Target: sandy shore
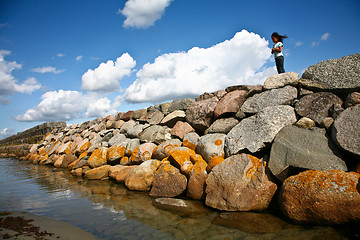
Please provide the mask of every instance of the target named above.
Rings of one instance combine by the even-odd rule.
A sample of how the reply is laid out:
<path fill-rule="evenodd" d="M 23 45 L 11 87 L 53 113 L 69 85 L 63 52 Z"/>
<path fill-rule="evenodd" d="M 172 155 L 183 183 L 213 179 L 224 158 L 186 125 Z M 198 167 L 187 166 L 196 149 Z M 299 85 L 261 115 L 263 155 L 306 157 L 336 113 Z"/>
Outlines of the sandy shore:
<path fill-rule="evenodd" d="M 86 232 L 79 228 L 71 225 L 67 223 L 44 217 L 28 213 L 18 212 L 0 212 L 0 239 L 16 239 L 25 240 L 36 239 L 43 240 L 47 239 L 52 240 L 52 239 L 73 240 L 83 239 L 86 240 L 92 240 L 99 239 L 94 236 L 87 232 Z"/>

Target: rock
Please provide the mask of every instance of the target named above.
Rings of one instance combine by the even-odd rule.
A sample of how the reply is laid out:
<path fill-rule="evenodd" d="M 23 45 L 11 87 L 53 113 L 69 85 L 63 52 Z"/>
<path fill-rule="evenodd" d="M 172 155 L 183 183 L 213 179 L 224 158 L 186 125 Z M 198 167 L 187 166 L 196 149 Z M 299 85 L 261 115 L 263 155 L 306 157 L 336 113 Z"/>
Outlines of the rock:
<path fill-rule="evenodd" d="M 360 221 L 360 196 L 358 188 L 359 184 L 360 174 L 353 172 L 344 172 L 340 170 L 322 171 L 317 171 L 309 170 L 286 179 L 282 186 L 279 197 L 279 205 L 283 213 L 288 217 L 297 222 L 323 224 L 341 224 Z"/>
<path fill-rule="evenodd" d="M 241 108 L 241 112 L 242 111 L 245 113 L 256 113 L 263 109 L 267 107 L 281 105 L 290 105 L 297 97 L 297 89 L 294 87 L 290 86 L 286 86 L 282 88 L 269 90 L 255 95 L 247 99 L 243 104 Z"/>
<path fill-rule="evenodd" d="M 82 168 L 78 168 L 71 171 L 72 176 L 73 175 L 76 176 L 81 177 L 83 172 Z"/>
<path fill-rule="evenodd" d="M 281 88 L 287 85 L 290 85 L 295 86 L 298 84 L 299 80 L 299 74 L 294 72 L 288 72 L 286 73 L 280 73 L 282 74 L 273 75 L 267 78 L 264 83 L 264 89 L 266 90 L 278 88 Z"/>
<path fill-rule="evenodd" d="M 158 111 L 162 111 L 161 106 L 160 104 L 155 104 L 157 105 L 153 105 L 147 108 L 148 113 L 149 112 Z"/>
<path fill-rule="evenodd" d="M 63 168 L 67 168 L 69 165 L 70 164 L 78 159 L 75 155 L 63 155 L 65 156 L 62 162 L 60 167 Z"/>
<path fill-rule="evenodd" d="M 138 124 L 137 122 L 133 120 L 130 120 L 128 121 L 124 124 L 123 125 L 120 130 L 120 133 L 125 134 L 131 129 L 137 125 Z"/>
<path fill-rule="evenodd" d="M 152 153 L 156 145 L 152 143 L 145 143 L 140 145 L 139 145 L 132 153 L 130 160 L 131 163 L 134 164 L 138 164 L 146 161 L 151 159 L 152 157 Z"/>
<path fill-rule="evenodd" d="M 235 118 L 219 118 L 221 119 L 217 119 L 214 123 L 213 122 L 209 128 L 205 130 L 204 134 L 217 133 L 221 133 L 225 134 L 229 133 L 230 130 L 239 123 L 239 122 L 240 121 Z"/>
<path fill-rule="evenodd" d="M 333 59 L 321 62 L 317 64 L 308 67 L 303 74 L 300 80 L 300 84 L 306 88 L 313 90 L 325 90 L 343 94 L 347 94 L 356 91 L 360 91 L 360 53 L 350 55 L 337 59 Z"/>
<path fill-rule="evenodd" d="M 246 149 L 253 153 L 254 153 L 262 149 L 268 144 L 272 142 L 276 135 L 284 126 L 292 124 L 296 122 L 296 116 L 294 110 L 291 106 L 279 105 L 281 106 L 270 107 L 266 108 L 259 112 L 255 115 L 248 118 L 244 119 L 231 130 L 227 135 L 225 139 L 225 150 L 226 156 L 234 155 Z"/>
<path fill-rule="evenodd" d="M 106 129 L 114 129 L 115 127 L 115 120 L 108 120 L 106 123 Z"/>
<path fill-rule="evenodd" d="M 100 132 L 106 129 L 106 127 L 105 123 L 102 122 L 94 126 L 94 128 L 93 128 L 95 132 Z"/>
<path fill-rule="evenodd" d="M 33 144 L 30 149 L 29 152 L 31 153 L 35 153 L 36 152 L 39 145 L 40 144 Z"/>
<path fill-rule="evenodd" d="M 147 114 L 147 109 L 141 109 L 134 111 L 132 117 L 133 119 L 138 120 L 143 116 Z"/>
<path fill-rule="evenodd" d="M 162 162 L 155 160 L 150 160 L 145 162 L 144 162 L 135 168 L 134 168 L 126 175 L 125 180 L 125 186 L 131 190 L 140 191 L 149 191 L 154 180 L 154 176 L 156 171 Z"/>
<path fill-rule="evenodd" d="M 214 110 L 214 116 L 216 119 L 221 116 L 224 115 L 228 115 L 230 114 L 235 115 L 240 109 L 245 100 L 247 95 L 247 91 L 243 90 L 236 90 L 226 94 L 218 103 L 215 109 Z"/>
<path fill-rule="evenodd" d="M 108 161 L 107 159 L 108 164 L 113 165 L 119 164 L 120 163 L 120 159 L 124 157 L 125 153 L 125 147 L 120 145 L 121 146 L 115 145 L 108 149 Z"/>
<path fill-rule="evenodd" d="M 140 140 L 138 139 L 131 139 L 127 144 L 126 146 L 125 153 L 126 156 L 130 157 L 135 149 L 139 146 L 140 146 Z"/>
<path fill-rule="evenodd" d="M 176 110 L 172 112 L 171 113 L 164 117 L 160 123 L 163 125 L 165 125 L 171 128 L 179 121 L 183 121 L 185 118 L 185 112 L 181 110 Z"/>
<path fill-rule="evenodd" d="M 109 142 L 109 141 L 113 136 L 114 138 L 114 134 L 111 132 L 107 132 L 102 139 L 101 142 Z"/>
<path fill-rule="evenodd" d="M 232 156 L 226 159 L 220 164 L 213 168 L 206 181 L 206 205 L 217 209 L 229 211 L 250 211 L 265 210 L 268 206 L 277 188 L 275 183 L 271 182 L 265 172 L 266 163 L 248 154 L 241 154 Z"/>
<path fill-rule="evenodd" d="M 105 164 L 106 164 L 108 157 L 108 149 L 106 148 L 98 148 L 91 154 L 88 161 L 88 165 L 92 168 L 96 168 Z"/>
<path fill-rule="evenodd" d="M 179 170 L 171 165 L 167 162 L 163 162 L 155 174 L 155 178 L 150 192 L 150 197 L 175 197 L 180 195 L 186 190 L 187 184 L 187 178 L 181 174 Z"/>
<path fill-rule="evenodd" d="M 213 168 L 221 163 L 225 160 L 223 157 L 219 157 L 215 156 L 216 157 L 212 157 L 209 162 L 206 169 L 209 174 Z"/>
<path fill-rule="evenodd" d="M 178 138 L 183 139 L 186 134 L 190 132 L 195 132 L 195 130 L 190 124 L 186 122 L 178 121 L 174 126 L 171 131 L 171 135 Z"/>
<path fill-rule="evenodd" d="M 85 175 L 87 179 L 92 180 L 99 180 L 103 179 L 108 178 L 108 173 L 109 171 L 110 165 L 106 165 L 102 166 L 99 167 L 95 168 L 94 168 L 85 172 Z"/>
<path fill-rule="evenodd" d="M 109 176 L 113 178 L 117 183 L 125 183 L 125 179 L 129 172 L 130 172 L 135 168 L 139 166 L 135 165 L 131 166 L 126 166 L 118 165 L 113 167 L 117 167 L 109 170 Z M 111 170 L 111 174 L 110 176 L 110 172 Z"/>
<path fill-rule="evenodd" d="M 171 198 L 157 198 L 152 201 L 153 206 L 157 207 L 157 208 L 180 214 L 182 216 L 189 217 L 193 215 L 198 217 L 199 215 L 208 214 L 210 211 L 203 206 L 201 202 L 181 199 Z"/>
<path fill-rule="evenodd" d="M 276 136 L 272 145 L 268 167 L 274 176 L 283 181 L 290 175 L 292 174 L 292 171 L 297 169 L 306 170 L 310 169 L 313 170 L 340 170 L 347 171 L 347 167 L 344 161 L 339 156 L 340 154 L 336 148 L 327 137 L 324 129 L 316 128 L 310 130 L 301 128 L 290 125 L 284 127 Z"/>
<path fill-rule="evenodd" d="M 149 124 L 139 124 L 135 126 L 127 131 L 126 136 L 130 138 L 138 138 L 141 132 L 146 128 L 150 126 Z"/>
<path fill-rule="evenodd" d="M 60 168 L 64 159 L 66 155 L 62 155 L 58 158 L 57 159 L 54 163 L 54 167 L 59 168 Z"/>
<path fill-rule="evenodd" d="M 199 96 L 195 98 L 196 103 L 197 102 L 206 100 L 210 99 L 214 97 L 218 99 L 219 100 L 224 96 L 225 96 L 227 92 L 224 90 L 219 90 L 217 91 L 212 93 L 208 93 L 206 92 Z"/>
<path fill-rule="evenodd" d="M 320 124 L 320 127 L 325 128 L 327 130 L 329 130 L 331 127 L 334 121 L 334 119 L 330 117 L 325 117 L 327 118 L 324 118 Z"/>
<path fill-rule="evenodd" d="M 263 86 L 261 85 L 239 85 L 235 86 L 231 86 L 226 88 L 226 92 L 229 92 L 237 90 L 244 90 L 248 92 L 247 98 L 251 97 L 252 96 L 257 93 L 261 93 L 263 90 Z"/>
<path fill-rule="evenodd" d="M 139 136 L 140 141 L 145 142 L 152 142 L 158 144 L 160 144 L 165 141 L 169 139 L 171 139 L 171 133 L 170 135 L 171 129 L 165 126 L 153 125 L 144 130 Z"/>
<path fill-rule="evenodd" d="M 159 124 L 164 117 L 164 114 L 160 111 L 149 111 L 144 117 L 140 118 L 140 121 L 146 122 L 150 124 L 150 125 L 154 125 Z"/>
<path fill-rule="evenodd" d="M 162 103 L 160 106 L 160 111 L 165 115 L 169 114 L 170 112 L 169 113 L 169 108 L 171 105 L 171 103 L 169 102 L 165 103 Z"/>
<path fill-rule="evenodd" d="M 64 154 L 66 154 L 67 149 L 70 153 L 71 142 L 66 142 L 68 143 L 62 144 L 60 145 L 55 152 L 59 155 Z"/>
<path fill-rule="evenodd" d="M 155 148 L 153 151 L 153 153 L 152 158 L 156 159 L 161 160 L 165 158 L 170 156 L 171 152 L 176 148 L 181 146 L 181 141 L 177 139 L 169 139 L 171 140 L 167 140 L 156 147 Z"/>
<path fill-rule="evenodd" d="M 82 168 L 86 163 L 87 165 L 87 162 L 89 158 L 89 157 L 86 156 L 86 157 L 81 158 L 80 161 L 77 162 L 73 168 L 73 169 Z"/>
<path fill-rule="evenodd" d="M 131 118 L 132 120 L 132 118 L 134 111 L 129 111 L 123 114 L 122 115 L 120 118 L 120 120 L 129 121 Z"/>
<path fill-rule="evenodd" d="M 129 141 L 124 134 L 117 134 L 113 136 L 108 142 L 109 146 L 111 147 L 115 145 L 122 146 L 120 145 L 125 145 L 125 147 L 128 141 Z"/>
<path fill-rule="evenodd" d="M 246 117 L 246 114 L 240 110 L 235 114 L 235 117 L 239 120 L 241 120 Z"/>
<path fill-rule="evenodd" d="M 183 142 L 183 146 L 193 150 L 195 150 L 199 140 L 200 136 L 195 132 L 191 132 L 187 134 L 184 137 Z"/>
<path fill-rule="evenodd" d="M 360 105 L 355 105 L 357 106 L 350 107 L 343 111 L 335 121 L 333 125 L 331 134 L 334 141 L 340 148 L 357 156 L 360 156 Z"/>
<path fill-rule="evenodd" d="M 328 112 L 330 116 L 334 119 L 335 119 L 340 115 L 343 110 L 344 112 L 344 110 L 341 105 L 336 103 L 337 104 L 334 104 L 330 107 Z"/>
<path fill-rule="evenodd" d="M 187 99 L 177 99 L 171 102 L 171 103 L 168 110 L 169 113 L 173 112 L 177 110 L 179 110 L 186 111 L 189 105 L 190 105 L 195 102 L 195 100 L 190 98 L 185 98 Z"/>
<path fill-rule="evenodd" d="M 311 119 L 306 117 L 302 117 L 297 123 L 296 121 L 296 126 L 302 128 L 306 128 L 304 129 L 315 127 L 315 122 Z"/>
<path fill-rule="evenodd" d="M 75 151 L 75 155 L 79 156 L 80 155 L 84 152 L 89 149 L 90 145 L 90 143 L 88 139 L 83 139 L 82 142 L 79 143 Z"/>
<path fill-rule="evenodd" d="M 198 144 L 196 148 L 196 152 L 201 155 L 206 162 L 210 162 L 211 157 L 225 157 L 224 147 L 225 139 L 226 135 L 224 134 L 216 133 L 214 134 L 208 134 L 201 137 L 200 138 Z"/>
<path fill-rule="evenodd" d="M 347 97 L 345 101 L 344 106 L 346 108 L 351 107 L 356 105 L 360 105 L 360 92 L 352 92 L 354 93 L 350 93 Z"/>
<path fill-rule="evenodd" d="M 206 130 L 211 124 L 211 123 L 213 116 L 214 110 L 219 100 L 215 97 L 209 99 L 201 101 L 195 102 L 189 106 L 187 110 L 186 111 L 186 119 L 189 124 L 193 127 L 198 130 L 202 132 Z"/>
<path fill-rule="evenodd" d="M 197 200 L 201 200 L 201 199 L 205 198 L 205 186 L 207 175 L 207 170 L 206 172 L 207 164 L 204 162 L 199 161 L 194 164 L 189 174 L 189 177 L 187 189 L 187 197 Z"/>
<path fill-rule="evenodd" d="M 123 120 L 117 120 L 114 125 L 114 128 L 118 129 L 122 129 L 121 128 L 125 123 L 125 121 Z"/>

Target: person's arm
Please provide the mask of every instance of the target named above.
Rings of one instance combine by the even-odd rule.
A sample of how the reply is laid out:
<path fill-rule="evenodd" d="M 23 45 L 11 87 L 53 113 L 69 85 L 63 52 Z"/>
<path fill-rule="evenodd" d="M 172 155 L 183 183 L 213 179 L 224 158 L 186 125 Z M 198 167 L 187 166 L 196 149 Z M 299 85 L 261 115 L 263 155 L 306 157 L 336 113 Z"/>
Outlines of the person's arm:
<path fill-rule="evenodd" d="M 272 50 L 272 53 L 277 52 L 282 52 L 282 46 L 281 46 L 277 48 L 273 48 Z"/>

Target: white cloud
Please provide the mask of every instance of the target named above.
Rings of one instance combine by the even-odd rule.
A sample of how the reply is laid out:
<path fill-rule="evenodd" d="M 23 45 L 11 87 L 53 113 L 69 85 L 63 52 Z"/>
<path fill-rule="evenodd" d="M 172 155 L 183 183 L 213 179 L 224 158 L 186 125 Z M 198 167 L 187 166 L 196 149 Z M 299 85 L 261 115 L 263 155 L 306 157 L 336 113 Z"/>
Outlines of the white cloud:
<path fill-rule="evenodd" d="M 9 96 L 15 93 L 31 93 L 36 90 L 40 89 L 41 85 L 33 78 L 28 79 L 22 83 L 20 83 L 16 80 L 12 74 L 12 70 L 21 69 L 21 64 L 17 64 L 15 61 L 9 62 L 5 60 L 5 56 L 10 55 L 12 52 L 5 50 L 0 50 L 0 104 L 10 104 Z"/>
<path fill-rule="evenodd" d="M 80 55 L 76 57 L 76 61 L 81 61 L 83 57 L 83 56 Z"/>
<path fill-rule="evenodd" d="M 69 120 L 79 118 L 88 117 L 103 116 L 108 114 L 111 110 L 110 100 L 104 97 L 99 99 L 97 94 L 92 93 L 88 94 L 84 94 L 77 91 L 63 90 L 53 91 L 47 92 L 41 96 L 41 101 L 38 105 L 33 108 L 28 110 L 25 114 L 15 117 L 15 120 L 24 122 L 39 121 L 64 120 Z"/>
<path fill-rule="evenodd" d="M 127 27 L 146 28 L 154 25 L 155 21 L 160 20 L 166 8 L 171 4 L 172 0 L 128 0 L 125 4 L 123 10 L 119 10 L 118 12 L 125 16 L 126 20 L 124 22 L 122 26 Z"/>
<path fill-rule="evenodd" d="M 328 33 L 324 33 L 321 37 L 320 40 L 312 42 L 312 46 L 315 47 L 313 46 L 317 46 L 322 42 L 320 41 L 325 41 L 329 39 L 330 35 L 330 33 L 326 32 Z"/>
<path fill-rule="evenodd" d="M 127 53 L 125 53 L 114 62 L 110 60 L 105 63 L 100 63 L 99 67 L 94 70 L 89 69 L 82 77 L 82 89 L 87 91 L 110 92 L 117 91 L 121 89 L 119 84 L 122 78 L 131 74 L 132 70 L 135 66 L 137 62 Z"/>
<path fill-rule="evenodd" d="M 269 59 L 271 55 L 268 47 L 268 43 L 265 39 L 254 33 L 250 33 L 244 30 L 235 34 L 233 38 L 208 48 L 201 48 L 195 47 L 186 52 L 165 54 L 155 59 L 154 63 L 145 64 L 137 74 L 137 80 L 125 90 L 125 99 L 129 102 L 158 102 L 177 98 L 190 97 L 194 97 L 205 92 L 210 92 L 226 88 L 227 86 L 245 84 L 263 84 L 266 77 L 276 73 L 274 68 L 265 68 L 264 65 Z"/>
<path fill-rule="evenodd" d="M 11 129 L 5 128 L 1 130 L 0 133 L 0 139 L 2 139 L 6 138 L 15 134 L 15 131 Z"/>
<path fill-rule="evenodd" d="M 295 43 L 295 45 L 296 47 L 304 45 L 303 44 L 303 42 L 299 41 Z"/>
<path fill-rule="evenodd" d="M 66 70 L 59 70 L 54 67 L 48 66 L 44 67 L 41 67 L 33 68 L 31 71 L 44 74 L 45 73 L 51 73 L 58 74 L 63 72 Z"/>
<path fill-rule="evenodd" d="M 66 55 L 62 53 L 59 53 L 55 56 L 60 57 L 64 57 Z"/>

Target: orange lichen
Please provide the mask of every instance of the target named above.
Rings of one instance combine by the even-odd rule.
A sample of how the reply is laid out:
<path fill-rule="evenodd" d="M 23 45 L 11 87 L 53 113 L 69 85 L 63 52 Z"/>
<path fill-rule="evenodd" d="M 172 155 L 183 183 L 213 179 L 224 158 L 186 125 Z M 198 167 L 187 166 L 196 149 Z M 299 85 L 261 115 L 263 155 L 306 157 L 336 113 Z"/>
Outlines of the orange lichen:
<path fill-rule="evenodd" d="M 109 159 L 116 158 L 120 158 L 124 157 L 125 153 L 125 147 L 123 146 L 118 146 L 116 145 L 114 146 L 110 148 L 109 147 L 108 156 Z"/>
<path fill-rule="evenodd" d="M 261 161 L 257 158 L 251 155 L 248 155 L 248 156 L 251 161 L 251 166 L 245 171 L 245 175 L 248 179 L 252 179 L 258 177 L 260 173 L 260 169 L 263 165 L 265 163 Z"/>
<path fill-rule="evenodd" d="M 223 142 L 221 139 L 217 139 L 216 141 L 215 139 L 215 145 L 217 146 L 221 146 Z"/>
<path fill-rule="evenodd" d="M 89 143 L 91 142 L 87 142 L 81 146 L 80 149 L 81 152 L 88 150 L 91 144 Z"/>
<path fill-rule="evenodd" d="M 216 156 L 212 157 L 211 157 L 210 161 L 206 169 L 208 173 L 209 172 L 213 169 L 211 168 L 213 168 L 218 165 L 224 161 L 224 158 Z M 230 161 L 229 164 L 231 163 Z"/>
<path fill-rule="evenodd" d="M 139 146 L 135 148 L 131 155 L 130 160 L 133 162 L 135 162 L 137 158 L 137 156 L 139 149 L 140 146 Z"/>
<path fill-rule="evenodd" d="M 86 151 L 84 151 L 79 157 L 80 160 L 84 157 L 88 155 L 88 152 Z"/>
<path fill-rule="evenodd" d="M 196 149 L 196 145 L 192 143 L 187 140 L 184 140 L 183 145 L 183 146 L 188 148 L 194 150 Z"/>
<path fill-rule="evenodd" d="M 184 150 L 174 150 L 169 157 L 169 161 L 176 167 L 179 168 L 185 163 L 183 162 L 189 161 L 190 163 L 190 155 L 188 151 Z"/>
<path fill-rule="evenodd" d="M 120 165 L 127 166 L 125 165 L 129 165 L 130 162 L 128 157 L 124 156 L 126 157 L 123 157 L 120 161 Z"/>

